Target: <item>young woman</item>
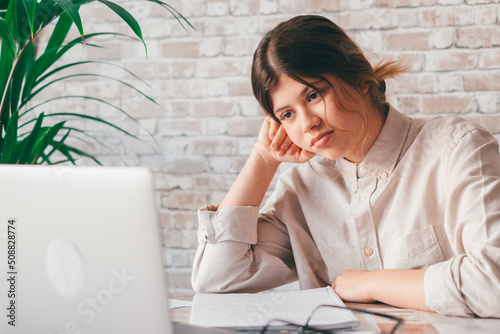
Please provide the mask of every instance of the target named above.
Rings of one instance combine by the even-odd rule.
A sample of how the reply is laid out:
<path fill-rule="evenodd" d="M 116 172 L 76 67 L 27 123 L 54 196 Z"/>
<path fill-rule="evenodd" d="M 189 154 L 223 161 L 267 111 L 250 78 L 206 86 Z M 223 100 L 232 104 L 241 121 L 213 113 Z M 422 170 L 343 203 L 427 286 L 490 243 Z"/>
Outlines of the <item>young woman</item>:
<path fill-rule="evenodd" d="M 321 16 L 299 16 L 280 24 L 263 38 L 254 55 L 252 78 L 254 94 L 268 115 L 261 128 L 256 145 L 235 183 L 219 206 L 208 206 L 199 212 L 199 244 L 194 263 L 192 282 L 195 291 L 214 292 L 254 292 L 278 286 L 298 279 L 302 289 L 331 285 L 344 301 L 365 302 L 379 301 L 402 307 L 433 310 L 446 315 L 500 317 L 500 163 L 498 143 L 486 130 L 455 117 L 418 120 L 403 115 L 387 103 L 385 97 L 385 79 L 396 75 L 404 70 L 397 62 L 388 62 L 372 67 L 356 44 L 335 24 Z M 299 163 L 282 173 L 268 202 L 259 210 L 264 195 L 281 162 Z"/>

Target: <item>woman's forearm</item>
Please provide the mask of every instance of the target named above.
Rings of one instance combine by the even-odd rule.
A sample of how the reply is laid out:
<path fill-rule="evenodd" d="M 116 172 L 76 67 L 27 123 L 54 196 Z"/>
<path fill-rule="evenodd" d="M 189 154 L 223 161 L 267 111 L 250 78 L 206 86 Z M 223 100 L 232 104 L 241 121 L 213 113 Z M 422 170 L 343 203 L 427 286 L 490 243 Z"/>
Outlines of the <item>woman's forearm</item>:
<path fill-rule="evenodd" d="M 378 301 L 395 306 L 405 308 L 410 308 L 431 311 L 425 304 L 424 277 L 425 273 L 425 269 L 410 270 L 394 269 L 386 269 L 373 271 L 353 270 L 346 271 L 340 275 L 332 282 L 332 286 L 340 297 L 344 300 L 354 302 L 369 302 Z"/>
<path fill-rule="evenodd" d="M 431 311 L 425 304 L 424 277 L 425 273 L 425 269 L 410 270 L 390 269 L 385 270 L 380 270 L 371 272 L 371 278 L 372 282 L 371 293 L 373 299 L 388 304 L 404 308 L 411 308 Z"/>
<path fill-rule="evenodd" d="M 265 159 L 255 150 L 253 150 L 235 182 L 219 206 L 219 210 L 225 207 L 236 206 L 258 206 L 260 205 L 271 182 L 280 164 L 279 162 L 269 159 Z"/>

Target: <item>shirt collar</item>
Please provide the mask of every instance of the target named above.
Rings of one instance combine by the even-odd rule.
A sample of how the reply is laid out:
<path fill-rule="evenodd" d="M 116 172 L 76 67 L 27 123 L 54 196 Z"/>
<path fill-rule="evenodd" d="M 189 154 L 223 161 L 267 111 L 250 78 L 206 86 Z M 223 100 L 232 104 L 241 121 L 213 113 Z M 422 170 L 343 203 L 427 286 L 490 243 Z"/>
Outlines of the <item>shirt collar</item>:
<path fill-rule="evenodd" d="M 390 106 L 387 118 L 381 131 L 374 143 L 362 162 L 358 164 L 350 162 L 344 159 L 339 160 L 340 169 L 346 180 L 349 183 L 355 182 L 355 179 L 371 175 L 384 179 L 388 178 L 391 174 L 396 166 L 403 148 L 410 126 L 411 119 L 397 111 L 396 109 Z"/>

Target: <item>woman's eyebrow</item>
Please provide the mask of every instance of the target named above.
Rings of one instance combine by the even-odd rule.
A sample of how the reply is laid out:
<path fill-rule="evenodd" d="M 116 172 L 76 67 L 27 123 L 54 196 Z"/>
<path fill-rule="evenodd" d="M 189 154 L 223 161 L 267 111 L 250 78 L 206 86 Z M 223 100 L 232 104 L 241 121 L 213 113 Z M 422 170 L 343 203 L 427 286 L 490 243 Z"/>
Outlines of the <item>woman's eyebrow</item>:
<path fill-rule="evenodd" d="M 307 85 L 303 85 L 305 86 L 303 90 L 301 91 L 299 95 L 301 96 L 305 95 L 308 90 L 310 89 L 314 89 L 314 88 Z M 286 105 L 286 106 L 281 107 L 274 111 L 274 114 L 276 114 L 279 112 L 290 108 L 290 105 Z M 312 83 L 308 82 L 309 85 L 314 86 L 319 83 L 325 80 L 321 79 L 318 79 L 317 81 L 313 82 Z"/>
<path fill-rule="evenodd" d="M 313 82 L 312 83 L 308 82 L 309 85 L 312 85 L 310 86 L 306 85 L 304 86 L 306 86 L 302 91 L 300 94 L 302 97 L 308 90 L 309 89 L 315 89 L 312 87 L 311 86 L 314 86 L 314 87 L 319 83 L 325 80 L 321 79 L 318 79 L 317 81 Z"/>
<path fill-rule="evenodd" d="M 275 115 L 281 111 L 291 108 L 289 107 L 291 106 L 287 105 L 282 107 L 281 107 L 278 109 L 274 111 L 274 113 Z"/>

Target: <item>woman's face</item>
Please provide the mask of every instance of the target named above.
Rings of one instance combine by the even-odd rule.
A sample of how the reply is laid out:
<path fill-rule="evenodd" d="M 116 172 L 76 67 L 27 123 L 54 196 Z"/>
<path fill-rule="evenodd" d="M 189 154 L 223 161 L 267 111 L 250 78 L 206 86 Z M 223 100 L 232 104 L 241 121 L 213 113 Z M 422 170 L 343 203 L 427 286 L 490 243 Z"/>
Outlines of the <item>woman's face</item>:
<path fill-rule="evenodd" d="M 365 99 L 365 105 L 370 106 L 366 92 L 368 88 L 361 87 L 359 92 L 353 88 L 346 85 L 350 95 L 360 99 L 356 101 L 343 95 L 340 87 L 333 76 L 325 76 L 335 88 L 335 91 L 326 80 L 316 79 L 304 79 L 318 89 L 317 91 L 287 76 L 281 76 L 275 89 L 271 94 L 271 99 L 275 116 L 280 120 L 290 139 L 298 146 L 303 149 L 320 155 L 333 160 L 344 158 L 353 161 L 361 161 L 367 152 L 361 153 L 361 144 L 355 145 L 362 140 L 365 134 L 365 127 L 361 116 L 363 103 L 361 99 Z M 367 121 L 371 126 L 371 117 L 381 117 L 378 112 L 368 112 Z M 344 110 L 340 110 L 335 102 L 336 98 Z M 372 145 L 367 140 L 366 144 Z M 377 131 L 377 136 L 381 127 Z"/>

